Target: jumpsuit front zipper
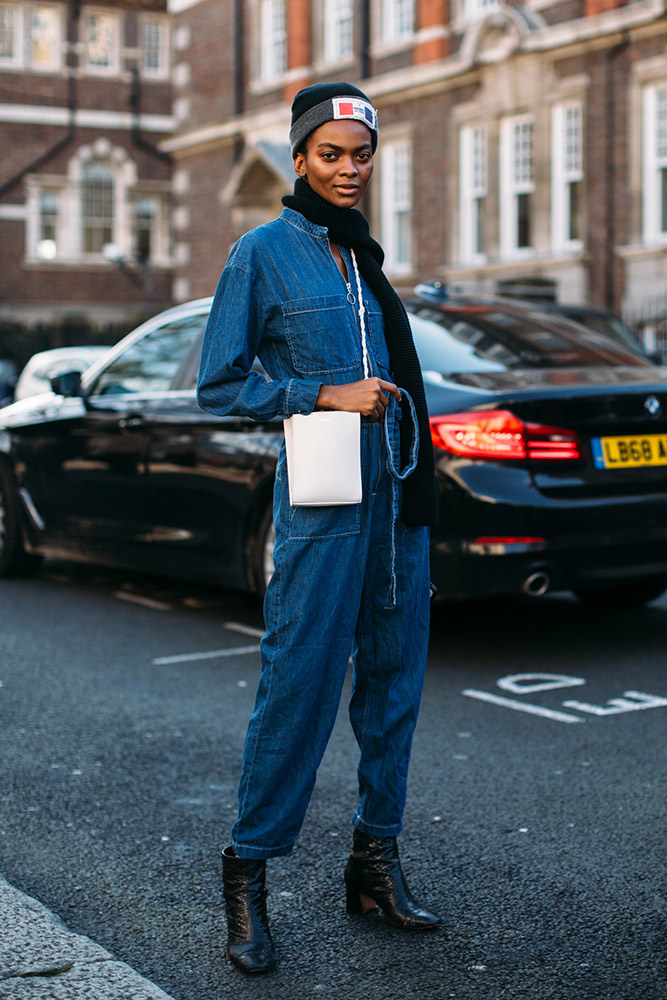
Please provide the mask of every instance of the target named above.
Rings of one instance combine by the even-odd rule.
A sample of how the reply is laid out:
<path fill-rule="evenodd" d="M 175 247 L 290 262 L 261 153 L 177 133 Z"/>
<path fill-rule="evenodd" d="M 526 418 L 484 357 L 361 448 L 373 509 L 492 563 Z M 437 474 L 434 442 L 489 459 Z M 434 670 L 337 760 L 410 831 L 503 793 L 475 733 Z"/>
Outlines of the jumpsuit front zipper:
<path fill-rule="evenodd" d="M 347 302 L 352 306 L 356 306 L 356 299 L 350 282 L 342 273 L 339 268 L 329 244 L 328 245 L 329 253 L 335 265 L 337 273 L 342 277 L 345 283 L 347 292 Z M 382 474 L 382 443 L 378 451 L 378 468 L 377 477 L 372 492 L 374 495 L 378 490 Z M 369 351 L 368 358 L 370 375 L 374 375 L 373 364 L 373 359 Z M 357 313 L 354 309 L 354 316 L 355 328 L 361 338 L 361 332 L 359 328 Z M 349 266 L 343 257 L 346 268 L 349 278 Z"/>

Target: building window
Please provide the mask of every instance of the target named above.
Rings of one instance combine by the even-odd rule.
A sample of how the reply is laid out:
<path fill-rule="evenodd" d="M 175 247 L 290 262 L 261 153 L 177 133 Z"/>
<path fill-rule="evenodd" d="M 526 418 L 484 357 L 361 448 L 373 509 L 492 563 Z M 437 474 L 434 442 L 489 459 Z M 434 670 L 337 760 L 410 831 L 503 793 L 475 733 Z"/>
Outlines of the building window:
<path fill-rule="evenodd" d="M 485 213 L 488 184 L 487 180 L 488 168 L 487 133 L 485 127 L 465 127 L 460 133 L 460 249 L 462 262 L 480 261 L 485 258 L 486 251 L 485 232 Z"/>
<path fill-rule="evenodd" d="M 169 33 L 167 21 L 154 18 L 145 18 L 142 23 L 142 37 L 141 41 L 142 55 L 142 69 L 144 77 L 167 78 L 169 71 Z"/>
<path fill-rule="evenodd" d="M 39 227 L 37 249 L 37 256 L 43 260 L 52 260 L 58 256 L 58 238 L 60 203 L 59 191 L 50 190 L 42 190 L 39 195 Z"/>
<path fill-rule="evenodd" d="M 409 273 L 412 269 L 412 169 L 410 144 L 406 141 L 387 142 L 382 149 L 381 160 L 382 238 L 386 255 L 385 266 L 388 273 L 399 274 Z"/>
<path fill-rule="evenodd" d="M 324 58 L 326 62 L 338 62 L 351 58 L 353 51 L 354 0 L 325 0 L 324 11 Z"/>
<path fill-rule="evenodd" d="M 30 63 L 32 67 L 42 69 L 55 69 L 60 66 L 61 58 L 61 13 L 59 9 L 50 5 L 33 5 L 30 11 Z"/>
<path fill-rule="evenodd" d="M 85 16 L 85 58 L 87 69 L 92 72 L 105 73 L 114 73 L 118 71 L 119 67 L 120 33 L 120 22 L 117 15 L 104 12 L 87 12 Z"/>
<path fill-rule="evenodd" d="M 16 5 L 2 3 L 0 7 L 0 65 L 22 65 L 22 46 L 20 10 Z"/>
<path fill-rule="evenodd" d="M 582 244 L 583 130 L 582 104 L 573 103 L 554 107 L 552 114 L 552 245 L 555 252 L 581 249 Z"/>
<path fill-rule="evenodd" d="M 534 184 L 533 175 L 533 123 L 530 118 L 522 117 L 503 120 L 501 124 L 500 171 L 500 229 L 502 255 L 508 258 L 532 249 L 533 201 Z"/>
<path fill-rule="evenodd" d="M 105 244 L 113 242 L 114 216 L 114 177 L 110 168 L 101 162 L 92 162 L 84 167 L 82 183 L 82 249 L 84 254 L 101 254 Z"/>
<path fill-rule="evenodd" d="M 384 44 L 394 44 L 412 36 L 414 32 L 414 21 L 415 15 L 414 0 L 383 0 L 382 7 L 382 35 Z"/>
<path fill-rule="evenodd" d="M 471 21 L 480 19 L 493 10 L 497 9 L 500 0 L 463 0 L 463 16 L 466 21 Z"/>
<path fill-rule="evenodd" d="M 155 244 L 156 205 L 154 197 L 142 196 L 137 199 L 134 206 L 134 240 L 135 256 L 138 261 L 143 262 L 149 261 L 154 254 Z"/>
<path fill-rule="evenodd" d="M 259 77 L 261 82 L 266 83 L 272 82 L 284 74 L 287 67 L 287 42 L 285 18 L 285 0 L 260 0 L 260 54 Z"/>
<path fill-rule="evenodd" d="M 643 181 L 643 240 L 648 243 L 667 240 L 667 83 L 658 86 L 646 88 L 644 95 L 644 158 Z"/>

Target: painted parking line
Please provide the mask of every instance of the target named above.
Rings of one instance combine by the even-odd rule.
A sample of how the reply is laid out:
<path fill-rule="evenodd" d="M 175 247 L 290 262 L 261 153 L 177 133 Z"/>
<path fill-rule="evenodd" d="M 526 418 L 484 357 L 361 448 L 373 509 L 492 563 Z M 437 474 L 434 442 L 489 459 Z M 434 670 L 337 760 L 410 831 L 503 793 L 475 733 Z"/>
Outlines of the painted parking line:
<path fill-rule="evenodd" d="M 461 691 L 464 696 L 505 707 L 514 710 L 566 723 L 580 723 L 585 721 L 581 718 L 570 714 L 523 702 L 487 692 L 471 689 Z"/>
<path fill-rule="evenodd" d="M 242 624 L 243 623 L 231 622 L 223 622 L 223 628 L 243 634 L 262 638 L 264 634 L 264 630 Z"/>
<path fill-rule="evenodd" d="M 245 655 L 259 652 L 260 648 L 259 644 L 252 645 L 186 653 L 154 658 L 151 662 L 155 665 L 164 665 L 177 663 L 190 662 L 220 658 L 231 657 L 238 655 Z M 260 638 L 265 634 L 263 630 L 237 622 L 223 622 L 223 629 L 227 631 Z"/>
<path fill-rule="evenodd" d="M 116 591 L 113 595 L 115 598 L 157 610 L 167 611 L 172 609 L 172 605 L 136 593 L 125 591 Z"/>
<path fill-rule="evenodd" d="M 631 690 L 623 692 L 622 696 L 609 698 L 601 705 L 573 699 L 562 701 L 562 707 L 571 711 L 565 712 L 485 691 L 466 689 L 460 693 L 467 697 L 513 710 L 568 724 L 584 722 L 587 717 L 601 718 L 656 708 L 667 708 L 667 697 Z M 582 686 L 586 684 L 585 678 L 558 674 L 538 673 L 506 675 L 496 681 L 496 686 L 519 696 Z M 572 711 L 580 713 L 575 716 Z"/>
<path fill-rule="evenodd" d="M 163 665 L 186 662 L 190 662 L 255 653 L 259 652 L 260 648 L 259 643 L 251 646 L 229 648 L 207 651 L 174 655 L 155 658 L 151 661 L 155 665 Z"/>

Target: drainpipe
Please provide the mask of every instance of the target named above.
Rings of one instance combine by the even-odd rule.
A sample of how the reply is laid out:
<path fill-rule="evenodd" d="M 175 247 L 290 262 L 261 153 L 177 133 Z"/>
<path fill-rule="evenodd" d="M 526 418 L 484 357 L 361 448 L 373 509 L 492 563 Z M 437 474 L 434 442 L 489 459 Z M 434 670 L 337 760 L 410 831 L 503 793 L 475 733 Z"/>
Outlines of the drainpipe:
<path fill-rule="evenodd" d="M 67 133 L 51 147 L 26 166 L 16 173 L 0 186 L 0 198 L 21 183 L 26 176 L 38 170 L 55 157 L 65 148 L 72 143 L 76 130 L 75 120 L 78 103 L 77 78 L 78 63 L 76 53 L 76 45 L 79 33 L 80 5 L 80 0 L 71 0 L 68 30 L 68 37 L 69 49 L 68 58 L 72 58 L 73 62 L 67 64 L 68 76 L 68 120 Z"/>
<path fill-rule="evenodd" d="M 243 116 L 244 110 L 244 0 L 235 0 L 234 7 L 234 97 L 233 112 L 236 117 Z M 234 149 L 234 161 L 238 162 L 243 153 L 244 145 L 243 137 L 239 135 L 235 138 Z"/>
<path fill-rule="evenodd" d="M 370 73 L 370 0 L 361 0 L 360 47 L 360 74 L 362 79 L 367 79 Z"/>
<path fill-rule="evenodd" d="M 129 101 L 133 117 L 131 137 L 134 145 L 150 155 L 164 162 L 171 163 L 171 154 L 161 150 L 144 136 L 141 127 L 140 119 L 141 115 L 141 82 L 139 68 L 136 62 L 132 69 L 132 82 Z"/>
<path fill-rule="evenodd" d="M 615 276 L 616 246 L 618 230 L 616 215 L 616 205 L 615 176 L 616 170 L 614 142 L 615 138 L 617 106 L 615 88 L 615 73 L 616 59 L 629 47 L 629 40 L 626 34 L 622 39 L 607 52 L 605 69 L 606 109 L 606 163 L 605 167 L 606 197 L 606 210 L 607 224 L 605 240 L 604 297 L 606 307 L 613 310 L 615 306 Z"/>

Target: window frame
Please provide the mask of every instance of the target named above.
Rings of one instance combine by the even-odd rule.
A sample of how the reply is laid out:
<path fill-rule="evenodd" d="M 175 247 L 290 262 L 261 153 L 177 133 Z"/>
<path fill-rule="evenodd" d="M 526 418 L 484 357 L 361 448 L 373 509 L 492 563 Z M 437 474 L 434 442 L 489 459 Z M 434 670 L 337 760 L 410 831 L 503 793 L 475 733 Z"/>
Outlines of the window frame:
<path fill-rule="evenodd" d="M 667 172 L 667 80 L 645 87 L 643 93 L 642 150 L 643 154 L 642 189 L 642 240 L 645 245 L 661 245 L 667 243 L 667 181 L 662 172 Z M 661 148 L 658 134 L 659 122 L 659 99 L 664 100 L 664 132 L 661 138 L 665 148 Z"/>
<path fill-rule="evenodd" d="M 82 12 L 83 30 L 82 68 L 87 74 L 97 76 L 116 76 L 120 73 L 121 65 L 121 50 L 123 42 L 123 20 L 122 13 L 113 11 L 108 8 L 84 7 Z M 115 25 L 115 35 L 111 62 L 107 65 L 99 65 L 90 62 L 89 55 L 90 38 L 89 33 L 89 20 L 93 17 L 105 17 Z"/>
<path fill-rule="evenodd" d="M 11 68 L 22 68 L 25 63 L 25 40 L 23 8 L 16 3 L 0 3 L 0 8 L 8 11 L 13 14 L 13 30 L 14 40 L 13 53 L 10 58 L 0 56 L 0 69 Z"/>
<path fill-rule="evenodd" d="M 325 65 L 336 64 L 351 61 L 354 55 L 355 15 L 355 0 L 345 0 L 347 7 L 345 19 L 341 17 L 341 0 L 323 0 L 322 17 L 322 60 Z M 340 27 L 349 20 L 350 25 L 349 36 L 349 48 L 344 50 L 340 43 Z"/>
<path fill-rule="evenodd" d="M 168 80 L 170 75 L 171 51 L 170 23 L 168 18 L 157 15 L 147 14 L 141 14 L 140 23 L 141 74 L 144 79 L 151 80 Z M 145 60 L 147 49 L 145 32 L 150 23 L 159 28 L 162 36 L 159 43 L 160 65 L 158 69 L 147 68 Z"/>
<path fill-rule="evenodd" d="M 551 234 L 552 250 L 557 253 L 581 252 L 583 245 L 583 233 L 576 237 L 570 235 L 572 221 L 570 195 L 570 184 L 578 183 L 580 200 L 583 191 L 584 173 L 584 109 L 583 102 L 579 100 L 571 100 L 553 106 L 551 116 Z M 578 135 L 578 148 L 575 165 L 569 162 L 570 158 L 568 147 L 568 116 L 569 112 L 576 112 L 578 119 L 577 131 Z M 581 215 L 581 201 L 579 209 Z"/>
<path fill-rule="evenodd" d="M 259 0 L 258 9 L 259 26 L 258 39 L 258 82 L 263 86 L 278 84 L 287 71 L 288 61 L 287 9 L 285 0 Z M 276 34 L 275 27 L 275 13 L 277 8 L 282 8 L 281 30 Z M 282 52 L 280 61 L 275 57 L 278 49 Z"/>
<path fill-rule="evenodd" d="M 500 250 L 502 259 L 517 259 L 531 257 L 535 255 L 534 236 L 535 213 L 534 206 L 535 182 L 535 120 L 533 114 L 521 114 L 504 117 L 500 123 L 500 143 L 499 158 L 500 180 L 499 186 L 500 196 Z M 517 179 L 515 175 L 517 163 L 516 150 L 516 129 L 530 125 L 530 179 Z M 520 196 L 530 196 L 530 243 L 526 245 L 519 245 L 519 228 Z"/>
<path fill-rule="evenodd" d="M 390 47 L 402 44 L 411 39 L 415 35 L 416 5 L 415 0 L 381 0 L 381 37 L 383 47 Z M 411 16 L 409 28 L 401 26 L 398 8 L 401 3 L 409 6 Z"/>
<path fill-rule="evenodd" d="M 32 71 L 40 73 L 48 73 L 60 71 L 63 65 L 63 40 L 64 36 L 63 15 L 63 9 L 54 3 L 42 3 L 37 2 L 27 5 L 25 13 L 27 23 L 25 32 L 26 64 Z M 33 14 L 40 9 L 53 11 L 55 18 L 56 31 L 54 39 L 54 59 L 48 64 L 36 62 L 33 57 Z"/>
<path fill-rule="evenodd" d="M 413 164 L 411 139 L 405 137 L 384 140 L 381 153 L 380 170 L 381 221 L 383 247 L 385 251 L 385 269 L 387 273 L 398 277 L 411 274 L 414 268 Z M 396 197 L 397 167 L 397 155 L 399 151 L 406 155 L 405 174 L 405 195 Z M 407 215 L 408 237 L 408 260 L 400 260 L 400 229 L 399 217 L 402 213 Z"/>
<path fill-rule="evenodd" d="M 466 27 L 480 21 L 489 14 L 497 12 L 500 8 L 501 0 L 452 0 L 452 28 L 455 30 L 463 31 Z"/>
<path fill-rule="evenodd" d="M 486 246 L 480 248 L 477 244 L 477 236 L 479 229 L 479 213 L 482 212 L 482 224 L 485 231 L 486 202 L 489 194 L 488 174 L 489 166 L 489 131 L 486 125 L 461 126 L 459 133 L 459 253 L 462 263 L 475 264 L 486 263 L 487 257 Z M 477 170 L 476 161 L 478 150 L 481 154 L 480 177 L 476 177 Z"/>

